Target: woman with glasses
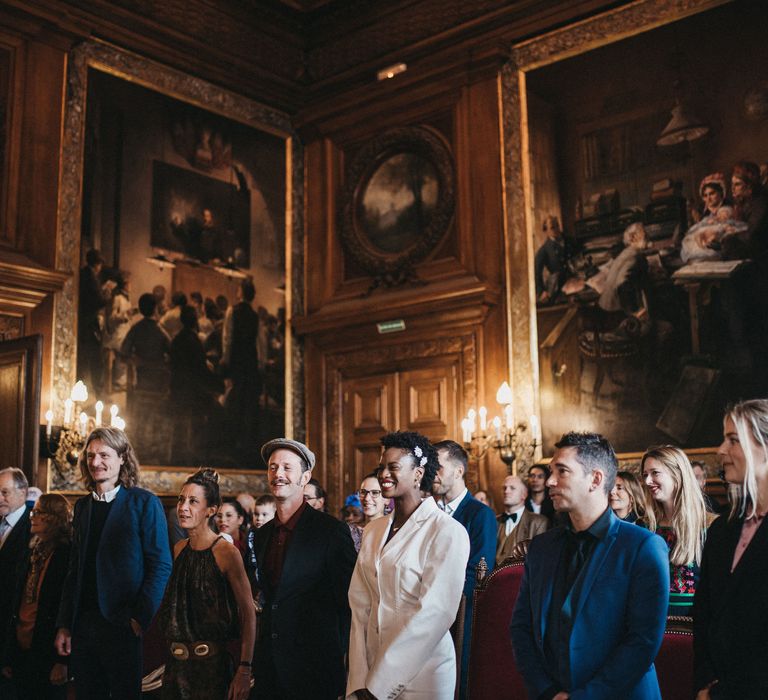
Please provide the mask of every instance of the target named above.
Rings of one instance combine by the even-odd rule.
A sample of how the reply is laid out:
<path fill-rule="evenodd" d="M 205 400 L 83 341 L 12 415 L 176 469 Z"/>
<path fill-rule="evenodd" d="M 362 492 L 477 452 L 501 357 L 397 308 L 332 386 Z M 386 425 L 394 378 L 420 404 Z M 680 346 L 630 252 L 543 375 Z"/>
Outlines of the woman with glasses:
<path fill-rule="evenodd" d="M 371 473 L 364 478 L 361 484 L 358 494 L 362 507 L 364 517 L 363 528 L 371 522 L 380 518 L 384 517 L 386 508 L 388 501 L 383 497 L 381 488 L 376 473 Z"/>
<path fill-rule="evenodd" d="M 8 658 L 3 660 L 3 675 L 13 680 L 19 700 L 63 700 L 66 696 L 66 684 L 68 677 L 68 657 L 59 657 L 55 651 L 56 623 L 61 596 L 61 585 L 67 573 L 72 530 L 72 512 L 67 499 L 58 494 L 43 494 L 30 514 L 32 536 L 22 569 L 26 574 L 20 577 L 13 608 L 16 613 L 4 647 L 8 652 Z"/>
<path fill-rule="evenodd" d="M 438 467 L 437 452 L 425 437 L 415 432 L 394 432 L 381 439 L 384 450 L 377 479 L 384 498 L 394 498 L 395 507 L 391 516 L 376 519 L 367 526 L 349 589 L 349 601 L 352 614 L 349 655 L 349 673 L 346 697 L 361 700 L 384 698 L 453 700 L 456 680 L 456 657 L 449 630 L 455 619 L 461 598 L 469 552 L 469 538 L 463 526 L 438 508 L 434 498 L 421 498 L 422 491 L 430 493 Z"/>

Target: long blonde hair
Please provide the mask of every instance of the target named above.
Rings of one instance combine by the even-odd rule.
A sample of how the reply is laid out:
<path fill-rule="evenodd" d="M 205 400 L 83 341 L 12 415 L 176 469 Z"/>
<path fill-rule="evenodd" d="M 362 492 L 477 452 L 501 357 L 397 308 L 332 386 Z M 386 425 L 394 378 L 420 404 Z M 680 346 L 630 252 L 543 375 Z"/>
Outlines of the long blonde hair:
<path fill-rule="evenodd" d="M 737 403 L 726 411 L 725 419 L 730 418 L 733 422 L 745 457 L 746 469 L 743 483 L 730 485 L 731 509 L 728 519 L 745 516 L 750 518 L 756 513 L 758 491 L 756 469 L 761 455 L 752 448 L 755 444 L 762 452 L 762 464 L 768 463 L 768 399 L 755 399 Z"/>
<path fill-rule="evenodd" d="M 641 474 L 647 459 L 652 458 L 659 462 L 669 473 L 674 483 L 673 512 L 671 526 L 676 541 L 670 553 L 670 563 L 676 566 L 692 563 L 700 564 L 708 519 L 705 502 L 688 457 L 681 449 L 671 446 L 656 446 L 648 449 L 643 456 L 641 463 Z M 645 516 L 651 531 L 655 531 L 658 523 L 664 516 L 663 508 L 657 500 L 651 498 L 651 507 Z"/>

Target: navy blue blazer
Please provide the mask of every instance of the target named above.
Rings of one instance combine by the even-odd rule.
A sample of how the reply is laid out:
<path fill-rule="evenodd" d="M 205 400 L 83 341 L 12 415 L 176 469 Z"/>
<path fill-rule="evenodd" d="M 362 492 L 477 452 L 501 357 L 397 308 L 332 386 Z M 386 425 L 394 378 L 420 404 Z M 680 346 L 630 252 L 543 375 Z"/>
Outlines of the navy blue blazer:
<path fill-rule="evenodd" d="M 161 602 L 172 565 L 165 514 L 158 498 L 145 489 L 120 487 L 105 523 L 96 557 L 99 606 L 102 615 L 115 624 L 128 626 L 132 617 L 146 630 Z M 73 630 L 78 616 L 93 499 L 90 494 L 76 501 L 74 511 L 72 548 L 67 576 L 64 583 L 57 627 Z"/>
<path fill-rule="evenodd" d="M 462 524 L 468 532 L 470 540 L 470 555 L 467 565 L 464 588 L 464 593 L 467 597 L 467 605 L 471 606 L 472 597 L 475 584 L 475 571 L 481 557 L 485 557 L 488 568 L 493 568 L 495 560 L 497 525 L 494 512 L 487 506 L 478 501 L 468 492 L 459 504 L 452 517 Z"/>
<path fill-rule="evenodd" d="M 573 586 L 579 590 L 577 606 L 572 612 L 572 628 L 569 647 L 571 682 L 569 690 L 571 700 L 662 700 L 653 662 L 660 647 L 665 626 L 668 603 L 669 573 L 668 550 L 662 538 L 641 527 L 621 521 L 611 512 L 608 534 L 597 545 Z M 565 527 L 557 527 L 532 539 L 528 552 L 523 579 L 510 627 L 516 662 L 526 684 L 530 697 L 536 698 L 556 682 L 546 669 L 544 643 L 554 579 L 566 538 Z M 563 606 L 569 606 L 570 595 Z"/>

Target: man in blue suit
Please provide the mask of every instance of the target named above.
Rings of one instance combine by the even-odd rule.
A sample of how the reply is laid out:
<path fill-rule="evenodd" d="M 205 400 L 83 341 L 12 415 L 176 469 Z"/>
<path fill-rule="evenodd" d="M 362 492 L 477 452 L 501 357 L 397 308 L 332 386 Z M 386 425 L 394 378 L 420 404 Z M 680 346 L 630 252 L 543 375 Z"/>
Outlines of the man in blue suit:
<path fill-rule="evenodd" d="M 141 635 L 148 627 L 161 601 L 171 569 L 171 561 L 165 517 L 161 503 L 153 494 L 137 487 L 139 464 L 133 449 L 123 432 L 114 428 L 96 428 L 88 437 L 79 459 L 80 474 L 91 493 L 77 501 L 74 511 L 72 552 L 67 577 L 64 583 L 57 625 L 58 629 L 55 645 L 59 654 L 71 656 L 78 700 L 113 698 L 138 700 L 141 696 L 142 652 Z"/>
<path fill-rule="evenodd" d="M 607 504 L 615 479 L 618 464 L 612 446 L 600 435 L 588 433 L 567 433 L 557 444 L 547 485 L 556 510 L 569 516 L 566 524 L 535 537 L 530 544 L 523 580 L 510 627 L 516 662 L 525 681 L 530 698 L 553 700 L 661 700 L 660 692 L 653 661 L 661 645 L 668 603 L 669 569 L 667 547 L 660 537 L 638 526 L 618 520 Z"/>
<path fill-rule="evenodd" d="M 475 584 L 475 572 L 480 559 L 484 557 L 489 567 L 493 567 L 495 559 L 497 523 L 492 510 L 472 497 L 466 486 L 464 477 L 468 464 L 468 453 L 456 442 L 449 440 L 434 443 L 440 467 L 433 484 L 433 493 L 439 507 L 463 525 L 469 534 L 470 542 L 470 554 L 466 570 L 464 589 L 466 601 L 460 684 L 460 698 L 466 698 L 468 663 L 469 659 L 473 598 L 473 591 Z"/>

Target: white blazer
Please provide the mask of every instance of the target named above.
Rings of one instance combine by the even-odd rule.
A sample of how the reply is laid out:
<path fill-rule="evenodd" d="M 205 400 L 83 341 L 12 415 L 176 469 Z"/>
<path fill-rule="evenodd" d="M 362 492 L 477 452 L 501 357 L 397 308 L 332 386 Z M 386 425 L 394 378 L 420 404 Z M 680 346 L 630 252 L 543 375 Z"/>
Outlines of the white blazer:
<path fill-rule="evenodd" d="M 347 698 L 353 698 L 356 690 L 367 688 L 380 700 L 417 696 L 436 700 L 453 699 L 456 676 L 455 653 L 449 630 L 455 619 L 462 593 L 470 546 L 467 532 L 461 524 L 438 508 L 433 498 L 426 498 L 389 542 L 384 545 L 395 515 L 375 520 L 365 527 L 361 548 L 350 584 L 349 599 L 352 614 L 347 691 Z"/>

